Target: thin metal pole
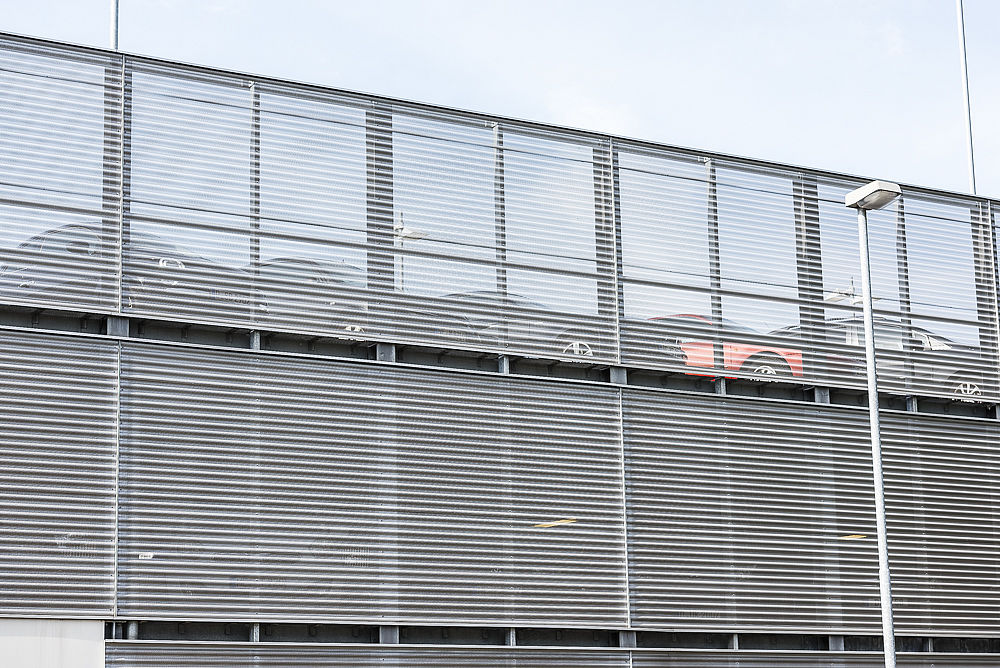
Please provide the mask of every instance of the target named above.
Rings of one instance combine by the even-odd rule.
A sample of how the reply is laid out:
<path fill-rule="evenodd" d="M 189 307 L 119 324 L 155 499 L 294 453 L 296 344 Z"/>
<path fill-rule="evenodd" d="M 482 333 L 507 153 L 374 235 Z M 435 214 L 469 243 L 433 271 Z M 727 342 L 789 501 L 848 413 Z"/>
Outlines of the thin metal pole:
<path fill-rule="evenodd" d="M 875 355 L 875 337 L 871 285 L 871 279 L 867 216 L 866 210 L 858 208 L 859 245 L 862 275 L 866 365 L 872 458 L 878 555 L 879 586 L 885 661 L 886 668 L 896 667 L 890 571 L 889 563 L 880 431 L 878 395 Z"/>
<path fill-rule="evenodd" d="M 117 51 L 119 47 L 119 0 L 111 0 L 110 5 L 111 12 L 110 23 L 110 43 L 113 50 Z"/>
<path fill-rule="evenodd" d="M 956 4 L 959 32 L 960 55 L 965 111 L 968 163 L 970 190 L 971 194 L 976 195 L 976 189 L 972 124 L 968 74 L 964 16 L 963 0 L 956 0 Z"/>

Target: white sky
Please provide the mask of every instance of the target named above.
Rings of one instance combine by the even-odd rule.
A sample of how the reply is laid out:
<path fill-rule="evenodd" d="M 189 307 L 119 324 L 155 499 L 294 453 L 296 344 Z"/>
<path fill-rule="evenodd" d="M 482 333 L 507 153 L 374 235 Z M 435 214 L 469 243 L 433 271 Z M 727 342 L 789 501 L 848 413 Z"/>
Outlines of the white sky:
<path fill-rule="evenodd" d="M 960 191 L 968 189 L 956 13 L 954 0 L 818 0 L 522 1 L 352 1 L 121 0 L 121 48 L 125 51 L 623 135 L 691 147 Z M 1000 1 L 965 0 L 978 188 L 979 194 L 1000 197 Z M 109 0 L 0 0 L 0 30 L 97 46 L 108 46 Z"/>

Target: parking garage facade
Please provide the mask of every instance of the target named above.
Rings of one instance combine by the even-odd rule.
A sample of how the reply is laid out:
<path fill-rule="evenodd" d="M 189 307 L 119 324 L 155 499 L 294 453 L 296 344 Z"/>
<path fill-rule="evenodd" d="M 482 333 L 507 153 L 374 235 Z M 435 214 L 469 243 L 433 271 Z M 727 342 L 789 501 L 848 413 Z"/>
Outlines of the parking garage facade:
<path fill-rule="evenodd" d="M 80 636 L 107 666 L 591 666 L 872 667 L 882 665 L 876 529 L 855 217 L 842 198 L 866 179 L 3 34 L 0 38 L 0 383 L 3 390 L 0 628 L 33 622 Z M 869 217 L 894 627 L 901 666 L 988 666 L 1000 663 L 1000 434 L 995 200 L 904 185 L 901 199 Z"/>

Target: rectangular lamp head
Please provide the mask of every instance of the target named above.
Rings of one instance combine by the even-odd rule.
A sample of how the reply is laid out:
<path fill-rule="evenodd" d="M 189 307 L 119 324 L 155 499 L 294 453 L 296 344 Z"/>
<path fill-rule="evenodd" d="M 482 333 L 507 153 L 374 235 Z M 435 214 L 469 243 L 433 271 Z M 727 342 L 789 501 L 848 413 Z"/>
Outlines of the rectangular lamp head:
<path fill-rule="evenodd" d="M 876 180 L 849 193 L 845 197 L 845 205 L 850 208 L 869 210 L 874 210 L 882 208 L 901 195 L 900 185 L 890 182 Z"/>

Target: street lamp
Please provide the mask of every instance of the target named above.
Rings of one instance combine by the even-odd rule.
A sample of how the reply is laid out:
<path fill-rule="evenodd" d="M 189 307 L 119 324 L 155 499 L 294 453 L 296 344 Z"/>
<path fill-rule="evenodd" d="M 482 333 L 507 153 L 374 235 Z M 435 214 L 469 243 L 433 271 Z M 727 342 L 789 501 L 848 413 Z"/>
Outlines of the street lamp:
<path fill-rule="evenodd" d="M 845 205 L 858 211 L 859 250 L 862 270 L 862 298 L 864 318 L 866 368 L 874 484 L 879 573 L 879 583 L 885 663 L 886 668 L 896 668 L 890 572 L 889 567 L 879 416 L 879 407 L 875 353 L 875 341 L 867 211 L 881 209 L 899 197 L 901 193 L 899 185 L 882 181 L 874 181 L 847 194 L 845 198 Z"/>

